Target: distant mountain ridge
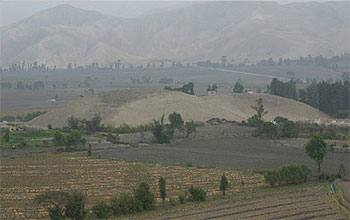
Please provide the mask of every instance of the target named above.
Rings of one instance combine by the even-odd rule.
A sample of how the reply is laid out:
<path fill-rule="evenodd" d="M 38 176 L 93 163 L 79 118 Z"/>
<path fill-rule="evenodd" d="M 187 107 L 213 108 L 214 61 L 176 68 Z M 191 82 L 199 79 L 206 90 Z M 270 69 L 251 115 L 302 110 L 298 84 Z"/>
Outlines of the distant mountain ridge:
<path fill-rule="evenodd" d="M 126 19 L 105 15 L 98 12 L 80 9 L 66 4 L 41 11 L 30 17 L 1 29 L 1 45 L 0 66 L 7 66 L 11 63 L 24 60 L 30 62 L 37 61 L 46 63 L 51 66 L 66 67 L 68 63 L 76 63 L 82 65 L 98 62 L 104 64 L 118 60 L 133 62 L 142 62 L 153 60 L 169 59 L 174 60 L 191 60 L 216 59 L 225 54 L 230 59 L 241 60 L 245 58 L 255 59 L 304 56 L 308 54 L 329 56 L 349 51 L 349 2 L 301 3 L 295 3 L 283 5 L 271 2 L 203 2 L 186 7 L 133 19 Z"/>

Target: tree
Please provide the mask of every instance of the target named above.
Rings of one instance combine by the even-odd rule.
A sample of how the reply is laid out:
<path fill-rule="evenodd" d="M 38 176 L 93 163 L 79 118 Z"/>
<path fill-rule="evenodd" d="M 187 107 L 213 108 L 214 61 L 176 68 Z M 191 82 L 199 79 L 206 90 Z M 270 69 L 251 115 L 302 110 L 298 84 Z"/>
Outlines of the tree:
<path fill-rule="evenodd" d="M 240 82 L 236 82 L 234 86 L 233 91 L 235 93 L 243 93 L 244 91 L 244 87 Z"/>
<path fill-rule="evenodd" d="M 9 142 L 10 138 L 10 134 L 9 129 L 6 129 L 4 134 L 3 137 L 5 141 L 5 142 Z"/>
<path fill-rule="evenodd" d="M 222 175 L 220 183 L 220 191 L 224 192 L 223 193 L 223 195 L 225 195 L 226 189 L 227 189 L 229 185 L 228 186 L 228 181 L 225 175 Z"/>
<path fill-rule="evenodd" d="M 72 116 L 68 118 L 67 121 L 67 125 L 69 129 L 73 129 L 77 130 L 78 128 L 79 123 L 79 119 Z"/>
<path fill-rule="evenodd" d="M 86 143 L 86 141 L 83 137 L 82 139 L 82 135 L 80 131 L 75 130 L 71 132 L 66 138 L 66 145 L 71 146 L 73 145 L 84 144 Z"/>
<path fill-rule="evenodd" d="M 45 206 L 48 208 L 50 219 L 58 219 L 62 220 L 68 217 L 68 218 L 73 220 L 84 219 L 86 214 L 85 205 L 85 196 L 81 192 L 75 191 L 71 192 L 49 191 L 38 195 L 35 199 L 37 203 Z"/>
<path fill-rule="evenodd" d="M 164 115 L 163 115 L 160 121 L 154 120 L 153 124 L 151 124 L 152 129 L 151 130 L 157 142 L 158 143 L 162 144 L 165 143 L 169 143 L 171 139 L 172 139 L 174 134 L 174 130 L 170 125 L 166 124 L 164 124 Z"/>
<path fill-rule="evenodd" d="M 68 198 L 68 202 L 66 206 L 65 207 L 66 216 L 72 219 L 73 220 L 84 219 L 85 216 L 87 212 L 86 213 L 85 206 L 85 197 L 83 193 L 76 191 L 72 191 L 74 192 L 71 192 L 69 197 Z"/>
<path fill-rule="evenodd" d="M 64 136 L 61 132 L 57 131 L 54 136 L 53 141 L 55 146 L 64 146 L 66 144 L 66 140 Z"/>
<path fill-rule="evenodd" d="M 159 182 L 159 189 L 160 195 L 163 201 L 165 200 L 166 196 L 166 180 L 162 177 L 160 177 Z"/>
<path fill-rule="evenodd" d="M 321 172 L 321 163 L 322 163 L 327 152 L 327 145 L 324 141 L 322 137 L 318 135 L 315 135 L 310 141 L 306 143 L 305 148 L 307 155 L 316 162 L 318 166 L 318 171 L 320 175 Z"/>
<path fill-rule="evenodd" d="M 92 119 L 85 122 L 85 130 L 87 134 L 92 134 L 98 131 L 99 125 L 100 127 L 101 118 L 99 114 L 96 114 Z"/>
<path fill-rule="evenodd" d="M 139 186 L 135 191 L 134 196 L 136 199 L 142 203 L 143 210 L 147 211 L 152 210 L 155 208 L 155 201 L 153 193 L 150 190 L 150 188 L 148 184 L 144 182 L 139 185 Z"/>
<path fill-rule="evenodd" d="M 183 119 L 182 119 L 181 115 L 175 112 L 173 112 L 173 113 L 169 115 L 168 119 L 170 122 L 170 127 L 174 129 L 177 129 L 181 131 L 183 129 L 184 123 Z"/>
<path fill-rule="evenodd" d="M 190 121 L 192 122 L 186 122 L 184 126 L 185 131 L 187 139 L 192 133 L 196 132 L 196 127 L 197 127 L 194 121 Z"/>
<path fill-rule="evenodd" d="M 263 120 L 263 116 L 268 113 L 266 112 L 268 111 L 265 111 L 262 98 L 260 98 L 256 100 L 256 104 L 255 106 L 251 106 L 252 110 L 253 108 L 257 113 L 256 115 L 258 116 L 258 120 Z"/>
<path fill-rule="evenodd" d="M 92 211 L 96 216 L 99 219 L 105 219 L 109 217 L 110 209 L 110 208 L 106 203 L 102 201 L 102 202 L 97 203 L 96 205 L 92 207 Z"/>

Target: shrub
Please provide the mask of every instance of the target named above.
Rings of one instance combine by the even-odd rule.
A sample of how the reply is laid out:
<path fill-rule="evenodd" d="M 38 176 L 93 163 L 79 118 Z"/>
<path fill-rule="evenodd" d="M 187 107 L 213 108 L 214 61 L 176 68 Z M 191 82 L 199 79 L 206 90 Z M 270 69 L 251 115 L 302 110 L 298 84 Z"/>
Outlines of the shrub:
<path fill-rule="evenodd" d="M 142 211 L 143 210 L 141 201 L 138 200 L 130 196 L 125 194 L 118 197 L 113 197 L 110 201 L 110 205 L 111 209 L 113 212 L 113 214 L 117 216 L 120 215 L 134 214 Z"/>
<path fill-rule="evenodd" d="M 206 197 L 206 192 L 202 189 L 200 187 L 196 187 L 192 186 L 189 189 L 189 201 L 205 201 Z"/>
<path fill-rule="evenodd" d="M 344 165 L 345 164 L 340 164 L 339 169 L 338 167 L 338 172 L 337 177 L 339 178 L 343 178 L 346 174 L 346 169 Z"/>
<path fill-rule="evenodd" d="M 255 115 L 251 116 L 249 119 L 248 117 L 247 124 L 248 126 L 253 127 L 260 127 L 264 122 L 263 120 L 259 119 L 257 115 Z"/>
<path fill-rule="evenodd" d="M 155 208 L 155 201 L 153 193 L 150 190 L 150 188 L 148 184 L 143 182 L 139 186 L 135 191 L 134 197 L 143 204 L 142 205 L 143 210 L 147 211 L 152 210 Z"/>
<path fill-rule="evenodd" d="M 176 204 L 176 203 L 175 199 L 171 197 L 169 200 L 169 204 L 172 206 L 175 206 Z"/>
<path fill-rule="evenodd" d="M 348 147 L 349 149 L 349 144 L 346 144 L 346 143 L 342 145 L 342 147 L 347 149 Z"/>
<path fill-rule="evenodd" d="M 270 122 L 264 122 L 258 127 L 257 131 L 258 135 L 263 135 L 269 138 L 274 138 L 278 137 L 278 131 L 277 127 L 274 123 Z"/>
<path fill-rule="evenodd" d="M 72 131 L 68 136 L 67 134 L 66 141 L 66 145 L 69 146 L 81 144 L 85 145 L 86 141 L 82 136 L 80 132 L 76 130 Z"/>
<path fill-rule="evenodd" d="M 85 215 L 86 215 L 85 204 L 85 196 L 81 192 L 75 191 L 71 193 L 68 199 L 68 203 L 65 207 L 66 216 L 72 219 L 84 219 Z"/>
<path fill-rule="evenodd" d="M 51 124 L 48 124 L 47 128 L 48 126 L 48 130 L 52 130 L 53 128 Z"/>
<path fill-rule="evenodd" d="M 58 131 L 56 132 L 55 133 L 53 140 L 55 146 L 64 146 L 66 144 L 66 140 L 64 136 L 61 132 Z"/>
<path fill-rule="evenodd" d="M 264 173 L 264 177 L 266 182 L 270 184 L 272 186 L 281 185 L 282 183 L 291 184 L 297 184 L 304 183 L 306 182 L 309 175 L 311 175 L 311 171 L 309 167 L 306 165 L 287 165 L 275 170 L 269 171 Z"/>
<path fill-rule="evenodd" d="M 282 180 L 279 170 L 274 170 L 270 171 L 266 172 L 265 171 L 264 176 L 266 183 L 269 183 L 272 187 L 273 185 L 273 187 L 277 185 L 277 184 L 280 185 Z"/>
<path fill-rule="evenodd" d="M 9 129 L 6 129 L 4 133 L 3 138 L 5 141 L 5 142 L 9 142 L 10 140 L 10 134 Z"/>
<path fill-rule="evenodd" d="M 110 213 L 110 208 L 106 203 L 102 201 L 102 202 L 97 203 L 96 205 L 92 207 L 92 212 L 95 214 L 98 219 L 104 219 L 109 217 Z"/>
<path fill-rule="evenodd" d="M 74 219 L 84 219 L 86 214 L 85 205 L 85 196 L 81 193 L 77 191 L 70 192 L 50 191 L 38 195 L 35 199 L 37 203 L 44 205 L 48 207 L 49 215 L 51 219 L 63 219 L 67 218 Z"/>
<path fill-rule="evenodd" d="M 186 203 L 185 202 L 186 196 L 184 195 L 179 195 L 178 199 L 179 197 L 179 202 L 182 204 Z"/>

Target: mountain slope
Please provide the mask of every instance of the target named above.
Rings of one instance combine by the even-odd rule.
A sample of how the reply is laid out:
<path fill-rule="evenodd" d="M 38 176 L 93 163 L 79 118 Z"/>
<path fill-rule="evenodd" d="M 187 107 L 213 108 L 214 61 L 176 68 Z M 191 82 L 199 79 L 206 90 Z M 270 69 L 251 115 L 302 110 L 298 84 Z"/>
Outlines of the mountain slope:
<path fill-rule="evenodd" d="M 322 54 L 327 56 L 349 51 L 349 3 L 345 2 L 310 3 L 296 3 L 285 5 L 269 2 L 205 2 L 192 5 L 187 7 L 134 19 L 124 19 L 103 15 L 97 12 L 78 9 L 68 5 L 64 5 L 42 11 L 22 21 L 6 27 L 1 30 L 1 66 L 8 65 L 12 62 L 17 62 L 22 60 L 48 62 L 49 65 L 55 65 L 64 67 L 70 62 L 85 65 L 93 62 L 108 63 L 120 59 L 124 61 L 136 62 L 152 59 L 183 59 L 194 60 L 218 58 L 223 55 L 236 59 L 250 58 L 257 59 L 272 57 L 297 57 L 309 54 L 316 55 Z"/>

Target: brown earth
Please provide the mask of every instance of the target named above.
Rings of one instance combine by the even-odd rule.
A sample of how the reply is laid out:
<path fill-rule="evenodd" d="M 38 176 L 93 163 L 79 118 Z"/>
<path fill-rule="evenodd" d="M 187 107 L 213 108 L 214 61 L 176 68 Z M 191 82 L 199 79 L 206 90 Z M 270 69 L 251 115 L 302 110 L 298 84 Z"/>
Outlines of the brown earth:
<path fill-rule="evenodd" d="M 227 193 L 256 191 L 265 185 L 262 175 L 239 171 L 218 169 L 214 168 L 200 168 L 168 165 L 152 164 L 147 164 L 80 157 L 70 155 L 48 154 L 42 154 L 42 155 L 2 159 L 0 165 L 1 182 L 0 193 L 0 219 L 47 219 L 48 214 L 45 208 L 35 203 L 34 197 L 46 191 L 61 191 L 78 190 L 84 193 L 87 197 L 87 204 L 88 208 L 102 200 L 108 201 L 112 196 L 129 193 L 142 181 L 149 183 L 158 201 L 160 200 L 158 188 L 158 180 L 161 175 L 167 180 L 167 198 L 177 198 L 178 195 L 185 193 L 189 186 L 194 185 L 199 186 L 206 190 L 209 196 L 220 194 L 218 183 L 219 185 L 221 175 L 225 174 L 232 185 Z"/>
<path fill-rule="evenodd" d="M 256 104 L 255 100 L 262 97 L 265 108 L 268 112 L 265 117 L 265 120 L 271 120 L 278 116 L 286 117 L 292 120 L 302 121 L 320 119 L 330 119 L 327 115 L 305 104 L 293 100 L 267 94 L 238 94 L 207 96 L 194 96 L 179 92 L 149 89 L 125 89 L 98 93 L 91 96 L 82 98 L 60 107 L 50 110 L 45 114 L 38 117 L 31 121 L 30 125 L 47 126 L 49 123 L 55 127 L 61 127 L 65 126 L 67 118 L 71 116 L 83 118 L 87 119 L 91 118 L 96 114 L 100 114 L 102 118 L 102 123 L 115 125 L 117 126 L 123 123 L 134 125 L 142 124 L 151 122 L 155 119 L 159 119 L 163 114 L 168 115 L 175 111 L 181 114 L 185 121 L 206 121 L 212 118 L 224 118 L 228 120 L 240 121 L 245 120 L 256 112 L 250 107 Z"/>
<path fill-rule="evenodd" d="M 323 186 L 304 186 L 302 189 L 276 190 L 272 193 L 257 195 L 246 198 L 233 198 L 221 201 L 209 202 L 207 204 L 187 207 L 182 207 L 181 210 L 168 211 L 167 213 L 161 213 L 151 214 L 138 218 L 139 219 L 170 220 L 177 219 L 185 220 L 194 219 L 199 220 L 218 219 L 222 220 L 249 219 L 259 220 L 272 219 L 297 219 L 301 220 L 312 219 L 339 219 L 346 220 L 344 216 L 340 215 L 337 209 L 334 205 L 331 200 L 326 194 Z"/>

